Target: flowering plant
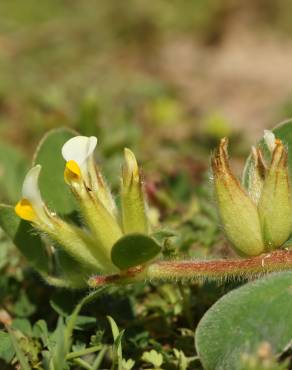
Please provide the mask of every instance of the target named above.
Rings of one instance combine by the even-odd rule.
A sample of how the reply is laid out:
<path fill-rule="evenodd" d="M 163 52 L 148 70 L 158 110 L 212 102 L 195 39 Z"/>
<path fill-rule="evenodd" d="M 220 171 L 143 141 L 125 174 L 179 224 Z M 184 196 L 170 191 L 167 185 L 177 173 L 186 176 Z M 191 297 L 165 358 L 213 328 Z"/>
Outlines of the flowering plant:
<path fill-rule="evenodd" d="M 269 272 L 292 270 L 292 253 L 289 249 L 291 242 L 292 216 L 290 179 L 291 171 L 289 146 L 292 123 L 288 122 L 274 130 L 265 132 L 264 138 L 252 150 L 245 167 L 242 184 L 236 177 L 231 169 L 227 151 L 227 138 L 222 139 L 211 160 L 213 174 L 212 183 L 220 221 L 231 247 L 238 254 L 237 258 L 201 260 L 180 260 L 173 258 L 163 259 L 164 246 L 163 230 L 157 230 L 152 224 L 146 197 L 143 178 L 135 156 L 131 150 L 125 149 L 121 174 L 119 197 L 115 199 L 94 156 L 98 140 L 94 137 L 84 137 L 66 129 L 55 130 L 46 135 L 40 144 L 34 157 L 33 164 L 24 178 L 21 197 L 15 206 L 0 205 L 0 225 L 14 243 L 48 284 L 64 288 L 77 289 L 89 287 L 96 289 L 77 306 L 61 336 L 62 340 L 53 347 L 50 362 L 50 369 L 59 369 L 69 360 L 61 354 L 68 353 L 71 345 L 70 339 L 75 321 L 82 306 L 93 299 L 110 284 L 118 285 L 148 280 L 168 280 L 177 282 L 187 280 L 221 280 L 233 278 L 253 278 Z M 267 321 L 283 323 L 290 318 L 279 315 L 278 307 L 289 310 L 291 299 L 291 271 L 287 271 L 245 286 L 223 297 L 201 320 L 196 331 L 196 349 L 205 368 L 216 369 L 218 362 L 224 367 L 224 355 L 228 357 L 228 365 L 238 363 L 237 356 L 228 356 L 244 346 L 247 340 L 257 344 L 266 339 L 282 338 L 272 345 L 284 349 L 291 335 L 288 325 L 268 325 Z M 236 346 L 237 335 L 228 323 L 227 316 L 243 330 L 243 340 Z M 149 352 L 145 357 L 159 364 L 164 360 L 155 352 Z M 267 327 L 266 332 L 258 331 L 251 341 L 250 333 L 254 328 L 256 315 L 257 327 Z M 120 335 L 115 323 L 109 319 L 116 342 Z M 245 357 L 246 362 L 258 361 L 252 357 Z M 258 315 L 264 305 L 266 314 Z"/>
<path fill-rule="evenodd" d="M 212 157 L 214 192 L 218 210 L 225 233 L 235 251 L 241 256 L 254 257 L 251 263 L 257 263 L 256 268 L 248 266 L 242 271 L 243 260 L 195 261 L 163 261 L 160 257 L 162 248 L 161 241 L 157 240 L 149 218 L 147 202 L 141 173 L 134 154 L 131 150 L 125 148 L 120 185 L 119 207 L 113 196 L 99 166 L 95 162 L 94 154 L 97 144 L 97 138 L 80 136 L 68 130 L 61 129 L 48 134 L 40 145 L 35 156 L 33 166 L 26 175 L 22 187 L 22 197 L 13 209 L 6 206 L 1 206 L 0 219 L 3 227 L 43 277 L 49 284 L 74 288 L 93 287 L 107 283 L 130 282 L 143 279 L 218 278 L 286 269 L 292 265 L 288 258 L 289 254 L 275 253 L 272 257 L 268 253 L 283 247 L 289 238 L 292 228 L 290 183 L 288 171 L 288 149 L 274 133 L 266 131 L 263 143 L 253 149 L 244 173 L 244 185 L 240 184 L 230 169 L 227 151 L 227 139 L 223 139 Z"/>
<path fill-rule="evenodd" d="M 67 217 L 61 217 L 45 203 L 42 197 L 39 184 L 42 166 L 36 163 L 28 172 L 25 177 L 22 188 L 22 197 L 14 208 L 17 216 L 25 222 L 29 222 L 38 233 L 38 237 L 46 244 L 45 248 L 51 258 L 59 260 L 60 269 L 67 264 L 57 281 L 74 288 L 78 288 L 86 285 L 88 278 L 93 274 L 113 274 L 138 265 L 144 265 L 154 258 L 160 251 L 160 246 L 154 239 L 149 236 L 151 227 L 147 213 L 147 206 L 140 171 L 134 154 L 128 149 L 124 149 L 124 164 L 122 168 L 120 199 L 121 206 L 119 210 L 108 186 L 100 170 L 95 163 L 94 154 L 97 143 L 97 137 L 73 136 L 62 145 L 61 151 L 64 161 L 64 181 L 70 189 L 78 206 L 78 211 L 81 216 L 81 220 L 78 225 Z M 69 260 L 74 268 L 69 268 Z M 49 281 L 55 281 L 48 276 Z M 59 192 L 58 187 L 54 191 Z"/>

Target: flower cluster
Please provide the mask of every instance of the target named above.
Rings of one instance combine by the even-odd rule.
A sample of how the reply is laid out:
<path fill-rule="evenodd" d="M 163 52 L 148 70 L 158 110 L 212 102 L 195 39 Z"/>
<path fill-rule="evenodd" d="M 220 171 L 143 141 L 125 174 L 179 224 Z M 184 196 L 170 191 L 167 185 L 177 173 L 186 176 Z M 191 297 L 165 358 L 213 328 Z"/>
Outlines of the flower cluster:
<path fill-rule="evenodd" d="M 271 251 L 280 247 L 286 242 L 292 232 L 292 208 L 290 187 L 288 171 L 288 154 L 287 149 L 281 140 L 275 138 L 274 133 L 265 130 L 264 140 L 270 159 L 267 163 L 260 147 L 254 148 L 245 175 L 247 179 L 246 190 L 240 183 L 232 172 L 229 164 L 227 148 L 227 138 L 222 139 L 219 147 L 212 158 L 212 164 L 215 192 L 220 216 L 226 235 L 239 254 L 251 256 Z"/>
<path fill-rule="evenodd" d="M 118 267 L 112 262 L 111 255 L 112 247 L 123 235 L 133 233 L 148 234 L 150 230 L 149 221 L 147 215 L 147 208 L 140 173 L 135 156 L 128 148 L 124 150 L 124 164 L 122 169 L 121 190 L 121 211 L 119 212 L 110 190 L 103 176 L 94 159 L 94 153 L 97 143 L 96 137 L 76 136 L 67 141 L 62 148 L 62 155 L 65 161 L 64 179 L 70 188 L 78 203 L 81 216 L 85 226 L 80 227 L 61 218 L 48 208 L 42 198 L 38 184 L 42 166 L 38 165 L 30 169 L 25 178 L 22 189 L 22 198 L 15 207 L 16 214 L 21 218 L 32 223 L 35 228 L 55 242 L 59 246 L 65 250 L 69 255 L 82 264 L 89 273 L 115 273 L 119 271 Z"/>

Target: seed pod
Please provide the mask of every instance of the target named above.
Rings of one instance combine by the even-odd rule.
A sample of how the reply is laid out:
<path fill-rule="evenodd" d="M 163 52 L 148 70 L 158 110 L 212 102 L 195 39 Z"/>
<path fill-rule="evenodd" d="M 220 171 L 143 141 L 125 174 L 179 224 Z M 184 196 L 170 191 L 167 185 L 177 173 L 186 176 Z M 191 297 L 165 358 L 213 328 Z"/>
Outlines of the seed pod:
<path fill-rule="evenodd" d="M 266 177 L 263 188 L 258 207 L 262 230 L 263 236 L 267 250 L 271 250 L 280 247 L 288 238 L 292 229 L 292 214 L 291 193 L 288 172 L 288 167 L 287 163 L 288 159 L 288 154 L 286 149 L 281 140 L 276 139 L 275 142 L 271 164 Z"/>
<path fill-rule="evenodd" d="M 228 140 L 224 137 L 221 141 L 218 149 L 212 159 L 212 166 L 215 190 L 215 194 L 222 223 L 227 237 L 237 251 L 241 254 L 252 256 L 261 254 L 264 250 L 264 244 L 261 232 L 261 228 L 260 221 L 256 205 L 250 198 L 232 172 L 229 165 L 227 149 Z"/>

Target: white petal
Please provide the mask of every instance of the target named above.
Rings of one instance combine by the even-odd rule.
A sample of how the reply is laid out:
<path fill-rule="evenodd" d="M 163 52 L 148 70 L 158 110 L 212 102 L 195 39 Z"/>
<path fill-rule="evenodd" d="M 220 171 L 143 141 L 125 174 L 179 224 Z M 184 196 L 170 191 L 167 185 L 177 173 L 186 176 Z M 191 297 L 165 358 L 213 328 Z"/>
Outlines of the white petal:
<path fill-rule="evenodd" d="M 264 138 L 265 142 L 268 147 L 271 153 L 272 152 L 273 152 L 275 148 L 276 145 L 275 142 L 276 139 L 274 133 L 272 131 L 268 130 L 264 130 Z"/>
<path fill-rule="evenodd" d="M 73 160 L 81 167 L 95 150 L 97 143 L 97 138 L 93 136 L 89 137 L 83 136 L 77 136 L 72 138 L 65 143 L 62 148 L 62 154 L 63 158 L 67 161 Z"/>
<path fill-rule="evenodd" d="M 41 170 L 41 166 L 40 165 L 36 165 L 36 166 L 30 169 L 25 178 L 23 183 L 22 192 L 22 197 L 30 201 L 33 206 L 42 206 L 43 204 L 38 184 L 39 175 Z"/>

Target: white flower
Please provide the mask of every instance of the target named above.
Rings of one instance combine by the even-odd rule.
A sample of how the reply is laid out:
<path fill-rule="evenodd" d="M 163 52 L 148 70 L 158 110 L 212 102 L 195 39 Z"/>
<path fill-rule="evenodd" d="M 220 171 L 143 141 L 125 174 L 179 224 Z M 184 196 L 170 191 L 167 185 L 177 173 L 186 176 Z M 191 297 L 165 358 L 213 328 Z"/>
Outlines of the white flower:
<path fill-rule="evenodd" d="M 62 150 L 62 155 L 66 162 L 66 167 L 64 176 L 67 183 L 71 183 L 73 181 L 78 181 L 82 178 L 87 182 L 89 182 L 89 176 L 90 168 L 92 164 L 93 160 L 93 153 L 96 147 L 97 143 L 97 138 L 93 136 L 89 137 L 83 136 L 77 136 L 70 139 L 63 145 Z"/>
<path fill-rule="evenodd" d="M 90 189 L 95 196 L 103 205 L 112 216 L 115 217 L 117 212 L 115 203 L 108 187 L 102 175 L 96 166 L 95 163 L 93 154 L 97 144 L 97 138 L 93 136 L 89 137 L 83 136 L 77 136 L 68 140 L 62 147 L 62 155 L 66 162 L 66 167 L 64 173 L 65 181 L 73 188 L 74 192 L 79 193 L 79 197 L 84 198 L 86 192 Z M 84 188 L 83 183 L 85 183 L 86 188 Z"/>
<path fill-rule="evenodd" d="M 22 198 L 15 207 L 15 211 L 19 217 L 25 220 L 35 222 L 41 222 L 48 223 L 49 221 L 48 215 L 46 211 L 44 203 L 41 196 L 40 190 L 38 185 L 38 181 L 41 169 L 41 165 L 37 165 L 30 169 L 25 178 L 23 183 L 22 192 Z"/>

